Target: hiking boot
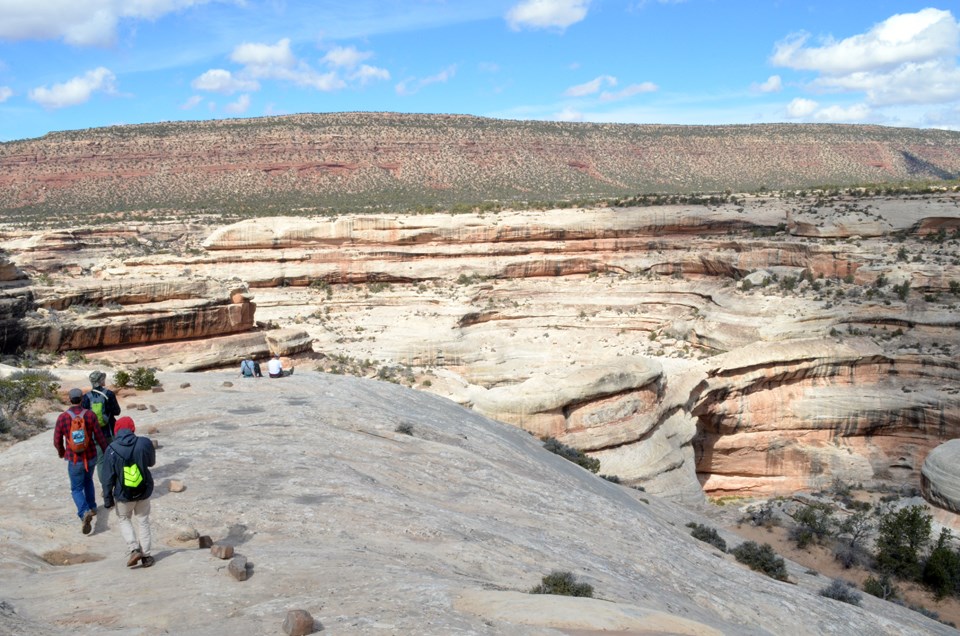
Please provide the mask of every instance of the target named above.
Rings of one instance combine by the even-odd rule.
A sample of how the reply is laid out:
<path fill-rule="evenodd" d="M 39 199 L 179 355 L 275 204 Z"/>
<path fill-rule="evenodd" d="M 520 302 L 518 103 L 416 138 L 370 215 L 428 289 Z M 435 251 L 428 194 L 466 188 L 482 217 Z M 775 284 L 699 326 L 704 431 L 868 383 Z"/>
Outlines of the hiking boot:
<path fill-rule="evenodd" d="M 131 551 L 127 560 L 127 567 L 132 567 L 138 563 L 142 559 L 142 554 L 140 549 L 135 549 Z"/>
<path fill-rule="evenodd" d="M 154 557 L 148 555 L 142 557 L 141 562 L 141 567 L 146 568 L 150 567 L 154 565 L 155 561 Z"/>
<path fill-rule="evenodd" d="M 87 535 L 91 533 L 92 529 L 92 521 L 94 514 L 91 510 L 87 510 L 84 514 L 82 522 L 82 530 L 83 534 Z"/>

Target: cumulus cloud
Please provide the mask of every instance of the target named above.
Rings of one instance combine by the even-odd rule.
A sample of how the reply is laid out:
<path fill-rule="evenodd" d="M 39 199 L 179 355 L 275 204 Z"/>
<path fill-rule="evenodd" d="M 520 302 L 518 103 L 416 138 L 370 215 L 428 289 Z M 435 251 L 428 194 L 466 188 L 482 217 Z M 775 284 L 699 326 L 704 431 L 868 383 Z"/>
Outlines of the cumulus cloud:
<path fill-rule="evenodd" d="M 104 67 L 99 67 L 81 76 L 73 78 L 64 83 L 56 84 L 49 88 L 45 86 L 38 87 L 29 91 L 28 98 L 48 109 L 55 109 L 82 104 L 88 101 L 95 92 L 103 92 L 109 94 L 116 94 L 115 86 L 116 78 L 112 71 Z"/>
<path fill-rule="evenodd" d="M 357 82 L 362 85 L 374 80 L 390 80 L 390 73 L 385 69 L 363 64 L 347 77 L 352 80 Z"/>
<path fill-rule="evenodd" d="M 277 73 L 281 69 L 289 69 L 297 64 L 297 60 L 290 48 L 290 38 L 283 38 L 273 45 L 258 43 L 244 43 L 236 47 L 231 55 L 231 60 L 245 66 L 246 71 L 256 76 L 263 76 L 267 77 Z"/>
<path fill-rule="evenodd" d="M 250 97 L 247 93 L 239 96 L 237 100 L 228 104 L 224 108 L 225 112 L 232 114 L 241 114 L 246 112 L 250 105 Z"/>
<path fill-rule="evenodd" d="M 203 100 L 202 96 L 195 95 L 191 97 L 179 107 L 182 110 L 190 110 L 199 105 Z"/>
<path fill-rule="evenodd" d="M 645 82 L 637 84 L 632 84 L 616 92 L 605 91 L 600 94 L 600 100 L 606 102 L 623 100 L 638 94 L 653 92 L 657 91 L 659 87 L 655 84 L 651 82 Z"/>
<path fill-rule="evenodd" d="M 569 26 L 585 19 L 591 0 L 525 0 L 509 9 L 506 19 L 511 29 L 520 30 L 524 28 L 539 29 L 545 28 L 563 30 Z"/>
<path fill-rule="evenodd" d="M 818 76 L 810 82 L 810 87 L 822 91 L 863 93 L 869 106 L 942 103 L 960 99 L 960 70 L 957 66 L 957 56 L 960 52 L 960 24 L 949 11 L 927 8 L 915 13 L 897 14 L 872 27 L 869 31 L 840 40 L 827 38 L 817 46 L 808 46 L 809 34 L 795 34 L 776 44 L 771 60 L 773 64 L 798 70 L 817 72 Z"/>
<path fill-rule="evenodd" d="M 617 86 L 617 81 L 616 77 L 606 75 L 602 75 L 588 82 L 570 87 L 564 91 L 564 95 L 570 97 L 581 97 L 597 93 L 604 86 Z"/>
<path fill-rule="evenodd" d="M 864 104 L 857 104 L 845 107 L 834 105 L 817 110 L 812 117 L 818 121 L 836 123 L 857 123 L 862 122 L 868 119 L 871 113 L 870 108 Z"/>
<path fill-rule="evenodd" d="M 374 54 L 360 51 L 352 47 L 338 47 L 330 50 L 320 61 L 328 67 L 326 71 L 315 68 L 294 54 L 289 38 L 283 38 L 273 44 L 261 43 L 244 43 L 236 47 L 229 58 L 243 67 L 235 72 L 222 69 L 211 69 L 193 81 L 192 85 L 195 89 L 230 94 L 237 92 L 252 92 L 260 89 L 260 81 L 275 80 L 326 92 L 344 89 L 350 81 L 360 86 L 375 80 L 385 80 L 391 77 L 386 69 L 360 63 Z"/>
<path fill-rule="evenodd" d="M 456 72 L 456 65 L 451 65 L 437 74 L 420 79 L 414 78 L 409 78 L 402 81 L 395 86 L 395 90 L 397 94 L 402 96 L 411 95 L 416 93 L 423 88 L 429 85 L 439 83 L 445 83 L 454 77 Z"/>
<path fill-rule="evenodd" d="M 762 83 L 751 85 L 751 90 L 763 93 L 780 92 L 783 88 L 781 76 L 777 75 L 772 75 L 767 80 Z"/>
<path fill-rule="evenodd" d="M 583 113 L 571 108 L 566 108 L 556 114 L 551 118 L 556 121 L 575 122 L 583 121 L 584 117 Z"/>
<path fill-rule="evenodd" d="M 70 45 L 87 46 L 95 45 L 102 46 L 112 44 L 116 38 L 117 25 L 122 20 L 152 20 L 172 12 L 207 3 L 212 0 L 30 0 L 0 0 L 0 39 L 15 40 L 38 39 L 62 39 Z"/>
<path fill-rule="evenodd" d="M 822 107 L 817 101 L 801 98 L 795 98 L 786 107 L 787 116 L 792 119 L 836 123 L 859 123 L 870 119 L 872 111 L 867 104 L 855 104 L 848 106 L 833 105 Z"/>
<path fill-rule="evenodd" d="M 870 31 L 838 41 L 828 37 L 820 47 L 805 47 L 809 35 L 804 33 L 793 35 L 776 45 L 772 60 L 775 65 L 804 70 L 812 70 L 835 75 L 893 67 L 906 63 L 923 61 L 946 56 L 956 56 L 960 48 L 960 26 L 949 11 L 928 8 L 912 14 L 897 14 L 874 26 Z"/>
<path fill-rule="evenodd" d="M 793 118 L 804 118 L 810 115 L 818 108 L 819 104 L 815 101 L 803 98 L 795 98 L 787 105 L 786 110 L 788 117 Z"/>
<path fill-rule="evenodd" d="M 4 86 L 0 86 L 0 103 L 2 103 L 9 99 L 13 95 L 13 91 L 8 87 Z"/>
<path fill-rule="evenodd" d="M 352 47 L 336 47 L 332 49 L 323 57 L 321 61 L 330 66 L 337 67 L 353 68 L 373 56 L 373 52 L 362 52 L 351 46 Z"/>
<path fill-rule="evenodd" d="M 207 71 L 192 81 L 191 85 L 194 89 L 198 90 L 228 94 L 245 91 L 255 91 L 259 89 L 259 84 L 254 80 L 237 77 L 233 75 L 230 71 L 222 69 L 212 69 Z"/>

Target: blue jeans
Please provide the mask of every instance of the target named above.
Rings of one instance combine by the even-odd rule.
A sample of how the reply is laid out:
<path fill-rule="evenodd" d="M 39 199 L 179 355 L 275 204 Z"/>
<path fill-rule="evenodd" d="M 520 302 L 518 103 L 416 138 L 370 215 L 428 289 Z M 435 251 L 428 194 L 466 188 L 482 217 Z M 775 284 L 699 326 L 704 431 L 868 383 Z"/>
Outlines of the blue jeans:
<path fill-rule="evenodd" d="M 96 511 L 97 506 L 96 502 L 93 475 L 97 460 L 87 460 L 88 468 L 85 468 L 83 460 L 76 462 L 67 461 L 72 496 L 77 508 L 78 517 L 82 518 L 88 510 Z"/>

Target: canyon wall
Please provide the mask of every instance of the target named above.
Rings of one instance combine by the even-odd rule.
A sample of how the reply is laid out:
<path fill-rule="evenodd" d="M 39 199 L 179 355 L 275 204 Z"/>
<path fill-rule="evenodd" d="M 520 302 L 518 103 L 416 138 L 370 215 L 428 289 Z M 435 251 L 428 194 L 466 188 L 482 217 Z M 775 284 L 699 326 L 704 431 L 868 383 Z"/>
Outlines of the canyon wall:
<path fill-rule="evenodd" d="M 301 368 L 378 377 L 421 387 L 540 436 L 551 436 L 600 460 L 602 473 L 687 501 L 713 495 L 783 493 L 822 486 L 831 480 L 918 482 L 925 455 L 958 432 L 957 356 L 960 294 L 960 195 L 949 193 L 910 197 L 747 197 L 712 205 L 683 205 L 450 215 L 347 215 L 334 218 L 264 217 L 218 227 L 184 224 L 169 228 L 131 224 L 119 235 L 79 228 L 37 234 L 8 230 L 3 244 L 12 263 L 31 275 L 28 310 L 20 322 L 29 348 L 82 351 L 92 359 L 181 371 L 230 366 L 243 357 L 280 352 Z"/>

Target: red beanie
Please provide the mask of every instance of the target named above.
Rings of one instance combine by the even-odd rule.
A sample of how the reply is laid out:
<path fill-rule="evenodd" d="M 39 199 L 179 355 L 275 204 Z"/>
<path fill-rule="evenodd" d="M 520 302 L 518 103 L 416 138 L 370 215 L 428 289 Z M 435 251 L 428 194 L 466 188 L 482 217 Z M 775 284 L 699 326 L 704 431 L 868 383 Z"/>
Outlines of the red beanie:
<path fill-rule="evenodd" d="M 127 429 L 131 431 L 131 432 L 135 432 L 135 425 L 133 419 L 127 416 L 125 416 L 116 420 L 114 430 L 114 434 L 118 434 L 121 429 Z"/>

